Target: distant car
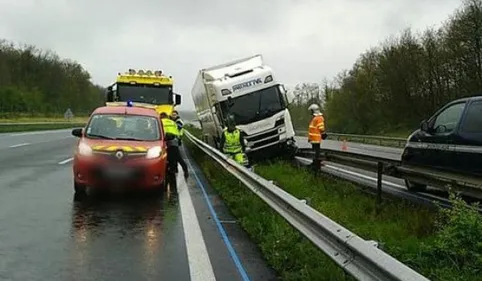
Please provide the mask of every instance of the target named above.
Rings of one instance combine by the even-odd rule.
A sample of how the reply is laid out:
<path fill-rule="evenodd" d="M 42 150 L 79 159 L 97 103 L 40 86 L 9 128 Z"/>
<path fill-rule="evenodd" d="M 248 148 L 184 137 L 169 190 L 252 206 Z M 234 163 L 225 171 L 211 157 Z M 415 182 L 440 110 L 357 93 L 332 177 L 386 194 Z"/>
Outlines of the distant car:
<path fill-rule="evenodd" d="M 421 128 L 412 133 L 409 137 L 402 155 L 402 165 L 407 165 L 427 167 L 434 167 L 449 171 L 471 175 L 482 176 L 482 96 L 477 96 L 473 97 L 455 100 L 445 105 L 428 120 L 421 121 Z M 406 185 L 409 190 L 414 191 L 422 191 L 426 189 L 426 185 L 406 180 Z"/>
<path fill-rule="evenodd" d="M 129 105 L 123 106 L 106 106 L 98 108 L 92 113 L 85 128 L 73 129 L 72 134 L 80 139 L 78 143 L 73 162 L 74 189 L 76 193 L 84 194 L 87 187 L 96 188 L 130 188 L 164 190 L 168 182 L 167 176 L 168 172 L 166 143 L 164 137 L 161 120 L 154 109 L 139 107 L 133 107 Z"/>

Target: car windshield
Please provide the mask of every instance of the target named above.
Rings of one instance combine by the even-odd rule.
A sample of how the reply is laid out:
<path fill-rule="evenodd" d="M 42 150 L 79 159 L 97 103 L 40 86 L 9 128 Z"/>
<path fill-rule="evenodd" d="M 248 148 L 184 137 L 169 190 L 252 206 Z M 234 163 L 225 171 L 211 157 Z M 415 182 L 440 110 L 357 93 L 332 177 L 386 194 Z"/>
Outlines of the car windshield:
<path fill-rule="evenodd" d="M 225 117 L 229 111 L 234 115 L 236 123 L 240 125 L 255 122 L 270 117 L 283 110 L 285 106 L 278 88 L 277 85 L 269 88 L 263 89 L 252 93 L 237 97 L 232 99 L 233 105 L 230 109 L 228 106 L 228 101 L 222 101 L 221 105 Z"/>
<path fill-rule="evenodd" d="M 171 87 L 167 86 L 160 86 L 142 85 L 138 84 L 136 85 L 120 84 L 117 89 L 117 93 L 120 101 L 126 101 L 130 100 L 134 102 L 141 102 L 153 104 L 170 104 L 171 96 Z"/>
<path fill-rule="evenodd" d="M 156 118 L 148 116 L 132 115 L 121 115 L 97 114 L 91 117 L 91 119 L 86 129 L 86 138 L 92 138 L 122 140 L 147 141 L 152 141 L 159 140 L 161 135 L 158 121 Z"/>

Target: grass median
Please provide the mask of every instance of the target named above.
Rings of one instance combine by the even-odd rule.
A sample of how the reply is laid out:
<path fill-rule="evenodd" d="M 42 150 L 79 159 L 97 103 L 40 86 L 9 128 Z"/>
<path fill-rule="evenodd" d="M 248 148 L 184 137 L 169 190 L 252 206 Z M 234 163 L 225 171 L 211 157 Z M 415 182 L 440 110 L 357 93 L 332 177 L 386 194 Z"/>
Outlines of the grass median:
<path fill-rule="evenodd" d="M 402 200 L 390 200 L 386 198 L 381 206 L 381 212 L 377 212 L 376 201 L 374 197 L 363 192 L 353 184 L 329 177 L 315 177 L 306 170 L 298 169 L 288 163 L 279 162 L 270 164 L 263 164 L 256 166 L 256 172 L 267 179 L 275 181 L 277 185 L 298 198 L 307 200 L 311 206 L 365 239 L 382 242 L 386 252 L 413 268 L 432 280 L 479 280 L 482 267 L 482 243 L 479 242 L 482 235 L 482 220 L 477 211 L 456 198 L 452 198 L 456 208 L 449 210 L 436 210 L 412 204 Z M 341 269 L 286 222 L 266 204 L 248 189 L 240 185 L 238 181 L 191 143 L 186 141 L 192 155 L 203 171 L 213 187 L 223 199 L 242 226 L 258 245 L 269 263 L 279 274 L 282 280 L 354 280 L 345 275 Z M 188 128 L 191 133 L 199 132 L 192 128 Z"/>
<path fill-rule="evenodd" d="M 78 127 L 82 127 L 86 124 L 84 123 L 71 123 L 67 124 L 31 124 L 27 125 L 23 124 L 21 125 L 17 124 L 7 125 L 0 125 L 0 133 L 24 132 L 35 131 L 55 130 L 60 129 L 66 129 Z"/>
<path fill-rule="evenodd" d="M 66 129 L 70 128 L 79 127 L 83 127 L 86 123 L 89 117 L 77 117 L 73 118 L 69 121 L 63 118 L 59 117 L 20 117 L 18 118 L 0 118 L 0 133 L 17 132 L 39 131 L 46 130 Z M 31 123 L 29 124 L 20 124 L 22 123 Z"/>

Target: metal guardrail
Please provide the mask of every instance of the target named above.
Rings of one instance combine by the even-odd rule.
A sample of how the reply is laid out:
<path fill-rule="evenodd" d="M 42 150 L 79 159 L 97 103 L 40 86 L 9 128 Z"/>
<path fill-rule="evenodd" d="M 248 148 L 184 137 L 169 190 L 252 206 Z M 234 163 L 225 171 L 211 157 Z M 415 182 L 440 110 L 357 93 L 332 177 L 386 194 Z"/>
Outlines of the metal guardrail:
<path fill-rule="evenodd" d="M 327 132 L 328 136 L 328 139 L 345 140 L 350 141 L 357 140 L 361 140 L 362 143 L 373 144 L 378 143 L 378 145 L 383 146 L 387 143 L 393 143 L 397 147 L 404 147 L 407 141 L 407 138 L 391 137 L 382 136 L 368 135 L 345 134 L 337 133 Z M 296 135 L 307 135 L 308 131 L 302 131 L 296 130 Z"/>
<path fill-rule="evenodd" d="M 198 147 L 244 184 L 294 227 L 342 268 L 356 279 L 366 281 L 428 281 L 428 279 L 376 247 L 375 242 L 365 240 L 330 219 L 272 183 L 240 165 L 217 150 L 198 139 L 186 130 L 186 136 Z"/>
<path fill-rule="evenodd" d="M 392 159 L 361 153 L 344 151 L 322 148 L 321 153 L 322 158 L 328 161 L 377 173 L 378 177 L 378 185 L 379 197 L 381 196 L 382 176 L 383 174 L 443 189 L 448 191 L 449 187 L 456 191 L 463 191 L 475 197 L 482 197 L 482 178 L 473 176 L 455 173 L 433 168 L 424 168 L 415 166 L 403 165 L 401 160 Z M 313 158 L 314 152 L 310 149 L 298 149 L 297 156 Z"/>

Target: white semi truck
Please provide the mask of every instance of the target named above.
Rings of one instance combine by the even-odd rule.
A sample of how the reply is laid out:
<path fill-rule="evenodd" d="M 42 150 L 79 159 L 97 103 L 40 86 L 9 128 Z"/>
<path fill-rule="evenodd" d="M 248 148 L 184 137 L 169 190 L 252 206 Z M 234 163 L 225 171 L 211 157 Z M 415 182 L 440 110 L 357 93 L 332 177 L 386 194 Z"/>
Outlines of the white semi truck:
<path fill-rule="evenodd" d="M 226 126 L 225 121 L 228 114 L 234 115 L 237 126 L 243 133 L 247 146 L 247 153 L 252 155 L 254 153 L 268 156 L 268 152 L 275 152 L 278 156 L 280 151 L 285 155 L 293 155 L 296 150 L 296 146 L 294 138 L 295 134 L 288 106 L 288 100 L 284 86 L 277 81 L 272 69 L 264 64 L 262 54 L 253 56 L 200 70 L 195 81 L 192 91 L 192 95 L 197 113 L 202 129 L 204 141 L 214 147 L 219 148 L 219 141 L 223 130 Z"/>

